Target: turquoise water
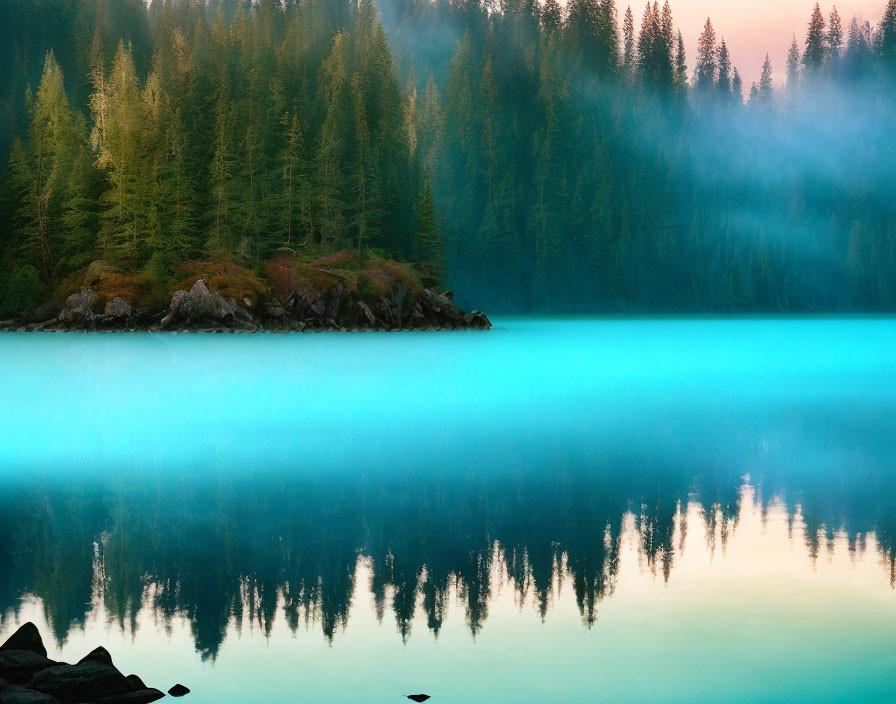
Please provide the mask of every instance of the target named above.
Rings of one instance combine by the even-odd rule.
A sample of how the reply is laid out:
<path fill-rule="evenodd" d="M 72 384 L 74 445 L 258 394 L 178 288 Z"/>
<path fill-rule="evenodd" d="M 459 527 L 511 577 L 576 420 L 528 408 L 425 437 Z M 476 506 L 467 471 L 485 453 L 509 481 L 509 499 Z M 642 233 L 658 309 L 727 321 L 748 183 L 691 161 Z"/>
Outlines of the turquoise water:
<path fill-rule="evenodd" d="M 26 619 L 37 622 L 57 656 L 73 660 L 102 642 L 122 668 L 161 688 L 183 681 L 196 702 L 290 701 L 389 702 L 420 690 L 437 702 L 896 701 L 896 323 L 891 319 L 502 319 L 490 332 L 251 335 L 0 334 L 4 402 L 0 407 L 0 566 L 0 640 Z"/>

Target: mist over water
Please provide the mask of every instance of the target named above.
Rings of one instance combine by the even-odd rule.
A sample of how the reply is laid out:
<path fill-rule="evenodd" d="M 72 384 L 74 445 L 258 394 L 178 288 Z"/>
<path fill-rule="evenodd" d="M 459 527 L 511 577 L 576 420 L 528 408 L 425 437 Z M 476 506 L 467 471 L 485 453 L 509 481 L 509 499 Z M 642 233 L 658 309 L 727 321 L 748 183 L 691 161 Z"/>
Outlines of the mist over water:
<path fill-rule="evenodd" d="M 742 671 L 763 672 L 740 691 L 741 700 L 887 701 L 893 666 L 886 643 L 894 623 L 896 456 L 892 443 L 896 390 L 896 328 L 889 318 L 741 319 L 503 319 L 487 333 L 208 336 L 204 335 L 3 335 L 3 362 L 19 370 L 7 383 L 22 412 L 3 410 L 0 465 L 0 638 L 26 619 L 36 620 L 66 658 L 103 642 L 124 665 L 164 683 L 175 671 L 201 701 L 239 701 L 250 685 L 275 698 L 295 687 L 295 662 L 317 674 L 301 681 L 302 692 L 339 701 L 388 701 L 406 689 L 477 702 L 505 696 L 533 703 L 554 695 L 581 702 L 599 689 L 618 700 L 717 701 L 723 684 Z M 544 667 L 567 675 L 548 689 L 539 669 L 519 668 L 520 649 Z M 61 399 L 53 393 L 60 383 L 80 391 Z M 646 657 L 657 679 L 640 677 Z"/>

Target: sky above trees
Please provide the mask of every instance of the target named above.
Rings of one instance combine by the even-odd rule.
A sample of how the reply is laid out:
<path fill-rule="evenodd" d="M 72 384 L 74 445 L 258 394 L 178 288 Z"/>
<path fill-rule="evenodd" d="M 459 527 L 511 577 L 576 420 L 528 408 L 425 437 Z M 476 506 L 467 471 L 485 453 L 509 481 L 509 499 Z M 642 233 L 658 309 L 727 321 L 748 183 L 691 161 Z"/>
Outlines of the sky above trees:
<path fill-rule="evenodd" d="M 737 2 L 733 0 L 676 0 L 674 7 L 676 22 L 683 34 L 688 55 L 695 56 L 699 36 L 707 17 L 711 18 L 718 34 L 725 39 L 735 65 L 743 77 L 745 92 L 749 91 L 751 83 L 759 80 L 765 55 L 769 54 L 773 66 L 775 85 L 780 86 L 785 83 L 786 55 L 794 33 L 802 45 L 813 4 L 800 0 L 751 0 L 747 2 Z M 838 0 L 836 4 L 839 14 L 848 22 L 854 15 L 875 25 L 879 22 L 885 3 L 875 0 Z M 643 13 L 643 3 L 639 0 L 632 0 L 632 7 L 638 27 Z M 833 2 L 821 2 L 821 9 L 826 19 L 834 6 Z M 620 15 L 624 12 L 626 5 L 619 3 Z"/>

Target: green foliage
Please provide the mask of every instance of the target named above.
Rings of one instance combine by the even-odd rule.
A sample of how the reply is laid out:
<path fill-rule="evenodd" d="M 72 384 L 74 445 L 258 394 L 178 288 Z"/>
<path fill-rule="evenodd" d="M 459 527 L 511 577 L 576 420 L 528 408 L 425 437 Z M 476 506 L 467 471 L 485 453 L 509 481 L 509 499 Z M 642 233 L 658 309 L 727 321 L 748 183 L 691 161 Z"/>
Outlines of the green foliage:
<path fill-rule="evenodd" d="M 45 288 L 40 279 L 39 273 L 35 267 L 26 264 L 15 266 L 9 274 L 5 283 L 5 291 L 0 308 L 4 314 L 19 313 L 30 309 L 38 300 Z"/>
<path fill-rule="evenodd" d="M 817 89 L 875 85 L 896 65 L 896 0 L 888 0 L 879 28 L 852 20 L 845 40 L 836 10 L 827 22 L 816 5 L 804 43 L 794 38 L 786 66 L 789 96 L 777 100 L 768 59 L 744 112 L 741 81 L 726 44 L 708 19 L 699 39 L 692 76 L 670 3 L 648 2 L 639 16 L 609 0 L 469 2 L 389 0 L 389 37 L 372 0 L 213 2 L 121 0 L 99 11 L 90 3 L 64 3 L 60 11 L 71 37 L 41 44 L 34 76 L 35 48 L 23 48 L 29 61 L 8 55 L 17 70 L 7 122 L 16 125 L 0 206 L 0 263 L 32 266 L 50 290 L 73 283 L 96 261 L 116 272 L 108 285 L 162 291 L 185 262 L 229 263 L 258 273 L 286 247 L 308 264 L 342 251 L 416 261 L 427 281 L 438 280 L 492 309 L 613 310 L 620 308 L 800 308 L 800 286 L 821 288 L 822 271 L 796 272 L 798 259 L 818 259 L 820 244 L 769 246 L 765 229 L 749 244 L 736 236 L 746 205 L 743 183 L 769 169 L 783 175 L 775 193 L 762 194 L 761 205 L 780 209 L 785 230 L 818 210 L 820 222 L 842 229 L 832 249 L 851 270 L 827 304 L 879 307 L 896 295 L 892 218 L 881 212 L 863 170 L 856 167 L 848 193 L 789 177 L 791 164 L 753 156 L 773 141 L 776 121 Z M 36 37 L 22 0 L 9 0 L 13 16 Z M 32 0 L 33 17 L 46 19 L 50 0 Z M 886 118 L 887 88 L 878 89 L 876 117 Z M 728 148 L 752 155 L 745 165 L 729 158 Z"/>

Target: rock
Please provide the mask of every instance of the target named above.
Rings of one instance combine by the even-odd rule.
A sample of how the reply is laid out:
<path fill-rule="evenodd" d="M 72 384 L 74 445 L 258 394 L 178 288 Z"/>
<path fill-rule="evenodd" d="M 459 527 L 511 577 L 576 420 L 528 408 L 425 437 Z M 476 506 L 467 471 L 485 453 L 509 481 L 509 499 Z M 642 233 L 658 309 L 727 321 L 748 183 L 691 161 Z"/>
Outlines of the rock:
<path fill-rule="evenodd" d="M 79 292 L 71 294 L 65 301 L 65 308 L 71 312 L 73 316 L 77 317 L 85 315 L 87 311 L 92 312 L 92 306 L 97 300 L 97 295 L 90 289 L 84 289 Z"/>
<path fill-rule="evenodd" d="M 359 301 L 358 306 L 362 312 L 370 326 L 372 327 L 376 325 L 376 319 L 369 307 L 364 301 Z"/>
<path fill-rule="evenodd" d="M 82 664 L 86 662 L 98 662 L 109 666 L 114 667 L 111 656 L 107 650 L 101 646 L 95 649 L 78 661 L 78 664 Z"/>
<path fill-rule="evenodd" d="M 35 691 L 20 685 L 12 685 L 0 691 L 0 704 L 60 704 L 60 700 L 50 695 Z"/>
<path fill-rule="evenodd" d="M 9 686 L 9 682 L 3 678 L 1 676 L 0 679 L 0 692 Z"/>
<path fill-rule="evenodd" d="M 34 309 L 31 318 L 32 322 L 44 322 L 56 319 L 62 310 L 62 306 L 55 300 L 50 300 Z"/>
<path fill-rule="evenodd" d="M 423 296 L 423 301 L 432 312 L 435 313 L 437 318 L 442 321 L 463 321 L 463 313 L 450 298 L 436 293 L 428 289 L 424 289 Z"/>
<path fill-rule="evenodd" d="M 178 683 L 174 685 L 170 690 L 169 688 L 168 694 L 174 697 L 181 697 L 191 692 L 189 689 L 183 685 Z"/>
<path fill-rule="evenodd" d="M 255 325 L 255 319 L 249 309 L 238 303 L 234 299 L 230 299 L 229 306 L 234 316 L 236 321 L 247 323 L 251 325 Z"/>
<path fill-rule="evenodd" d="M 89 660 L 73 665 L 64 665 L 45 669 L 34 675 L 29 683 L 30 688 L 56 697 L 67 702 L 83 702 L 131 691 L 131 683 L 113 666 L 93 660 Z"/>
<path fill-rule="evenodd" d="M 464 316 L 464 322 L 467 328 L 488 330 L 493 326 L 487 316 L 479 311 L 472 311 L 472 312 Z"/>
<path fill-rule="evenodd" d="M 288 296 L 285 303 L 286 307 L 292 311 L 296 317 L 303 319 L 317 319 L 323 317 L 326 311 L 326 305 L 323 299 L 319 298 L 319 294 L 311 289 L 304 287 L 298 287 Z"/>
<path fill-rule="evenodd" d="M 264 310 L 265 314 L 270 318 L 278 319 L 283 319 L 287 317 L 287 313 L 277 300 L 269 301 L 265 303 Z"/>
<path fill-rule="evenodd" d="M 0 676 L 12 683 L 24 684 L 36 673 L 61 664 L 48 659 L 38 653 L 28 650 L 5 650 L 0 653 Z"/>
<path fill-rule="evenodd" d="M 133 690 L 139 690 L 147 688 L 141 678 L 135 674 L 127 675 L 125 679 L 129 682 Z"/>
<path fill-rule="evenodd" d="M 132 312 L 131 306 L 123 299 L 119 297 L 115 297 L 106 304 L 104 312 L 107 317 L 122 320 L 132 317 Z"/>
<path fill-rule="evenodd" d="M 344 291 L 344 285 L 341 283 L 336 283 L 328 289 L 324 297 L 325 311 L 326 316 L 333 321 L 338 320 L 340 307 Z"/>
<path fill-rule="evenodd" d="M 189 292 L 181 290 L 174 293 L 170 305 L 170 311 L 186 321 L 196 322 L 205 319 L 220 321 L 233 321 L 234 314 L 230 307 L 220 294 L 210 291 L 203 279 L 198 279 Z"/>
<path fill-rule="evenodd" d="M 37 627 L 33 623 L 29 621 L 20 626 L 0 647 L 0 651 L 9 650 L 20 650 L 29 651 L 45 657 L 48 655 Z"/>
<path fill-rule="evenodd" d="M 412 700 L 416 702 L 423 702 L 431 698 L 430 695 L 422 694 L 413 694 L 411 695 L 407 695 L 407 698 Z"/>
<path fill-rule="evenodd" d="M 147 704 L 156 701 L 165 697 L 164 693 L 157 689 L 144 687 L 144 688 L 100 698 L 93 700 L 93 704 Z"/>

